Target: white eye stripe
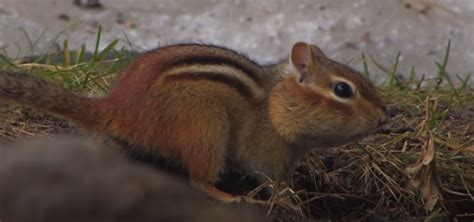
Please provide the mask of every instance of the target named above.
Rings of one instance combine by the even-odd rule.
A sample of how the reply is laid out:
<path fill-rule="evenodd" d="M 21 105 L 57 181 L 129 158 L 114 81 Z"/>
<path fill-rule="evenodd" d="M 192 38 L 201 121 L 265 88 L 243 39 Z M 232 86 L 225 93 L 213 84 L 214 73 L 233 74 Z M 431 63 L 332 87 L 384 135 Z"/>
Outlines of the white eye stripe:
<path fill-rule="evenodd" d="M 339 102 L 344 103 L 348 103 L 352 101 L 352 99 L 350 98 L 343 98 L 338 96 L 332 91 L 330 95 L 331 95 L 331 98 Z"/>
<path fill-rule="evenodd" d="M 341 77 L 335 76 L 331 76 L 331 81 L 334 82 L 344 82 L 348 84 L 350 86 L 354 93 L 357 91 L 357 88 L 355 84 L 351 81 Z"/>
<path fill-rule="evenodd" d="M 341 103 L 348 103 L 352 101 L 351 99 L 347 99 L 343 98 L 340 97 L 335 94 L 333 89 L 331 87 L 328 91 L 328 88 L 324 87 L 325 88 L 318 86 L 311 86 L 311 87 L 314 91 L 319 93 L 322 96 L 328 99 L 336 100 L 337 101 Z"/>

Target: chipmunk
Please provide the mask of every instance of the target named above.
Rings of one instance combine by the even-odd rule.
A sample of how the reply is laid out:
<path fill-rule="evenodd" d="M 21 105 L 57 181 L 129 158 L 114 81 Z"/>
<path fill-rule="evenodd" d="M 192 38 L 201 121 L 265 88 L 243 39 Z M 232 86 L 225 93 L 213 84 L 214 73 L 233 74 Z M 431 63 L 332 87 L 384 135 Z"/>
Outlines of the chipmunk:
<path fill-rule="evenodd" d="M 217 189 L 214 184 L 223 170 L 227 168 L 248 172 L 259 172 L 275 180 L 287 178 L 300 158 L 314 148 L 322 148 L 336 146 L 362 138 L 383 124 L 387 118 L 384 104 L 372 83 L 356 71 L 327 57 L 317 46 L 298 41 L 292 48 L 288 60 L 272 65 L 260 65 L 243 55 L 223 47 L 195 44 L 183 44 L 167 46 L 141 54 L 126 67 L 109 94 L 101 98 L 86 98 L 68 91 L 60 86 L 30 75 L 0 70 L 0 97 L 22 103 L 69 118 L 87 129 L 117 137 L 141 148 L 140 152 L 155 154 L 182 164 L 189 176 L 191 184 L 217 199 L 226 202 L 238 202 L 242 198 Z"/>

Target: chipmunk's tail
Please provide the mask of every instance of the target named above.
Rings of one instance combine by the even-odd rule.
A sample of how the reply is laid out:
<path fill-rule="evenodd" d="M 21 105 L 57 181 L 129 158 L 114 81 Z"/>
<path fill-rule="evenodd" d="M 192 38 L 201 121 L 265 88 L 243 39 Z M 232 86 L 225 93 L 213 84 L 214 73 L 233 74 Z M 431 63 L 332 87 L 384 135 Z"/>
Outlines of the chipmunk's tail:
<path fill-rule="evenodd" d="M 100 109 L 95 99 L 80 96 L 69 91 L 58 85 L 28 74 L 16 72 L 0 70 L 0 98 L 12 100 L 21 104 L 32 106 L 39 109 L 66 117 L 82 125 L 87 128 L 92 129 L 98 128 L 100 123 Z"/>

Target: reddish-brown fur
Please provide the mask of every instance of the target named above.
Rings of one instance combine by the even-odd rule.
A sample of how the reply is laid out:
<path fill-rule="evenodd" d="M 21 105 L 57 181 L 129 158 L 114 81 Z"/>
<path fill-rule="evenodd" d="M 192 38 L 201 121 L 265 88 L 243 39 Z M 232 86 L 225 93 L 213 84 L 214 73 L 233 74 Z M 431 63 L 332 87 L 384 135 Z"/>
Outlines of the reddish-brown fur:
<path fill-rule="evenodd" d="M 68 117 L 89 129 L 108 134 L 144 148 L 143 152 L 153 153 L 180 163 L 186 168 L 195 186 L 224 201 L 234 201 L 239 199 L 216 189 L 213 185 L 223 168 L 232 166 L 247 172 L 259 171 L 275 179 L 284 179 L 301 156 L 314 147 L 326 147 L 338 145 L 360 138 L 376 128 L 385 116 L 381 100 L 371 83 L 355 71 L 326 57 L 318 47 L 298 42 L 292 49 L 289 61 L 273 66 L 260 66 L 249 59 L 230 50 L 218 47 L 199 45 L 182 45 L 170 46 L 146 53 L 135 59 L 124 71 L 109 95 L 98 99 L 83 98 L 37 78 L 16 73 L 0 72 L 0 96 L 44 109 Z M 350 82 L 356 87 L 354 96 L 349 99 L 338 99 L 333 93 L 334 77 Z M 22 81 L 40 83 L 29 87 Z M 42 91 L 39 97 L 24 96 Z M 7 85 L 13 83 L 19 88 L 13 88 Z M 58 101 L 53 99 L 60 96 Z"/>

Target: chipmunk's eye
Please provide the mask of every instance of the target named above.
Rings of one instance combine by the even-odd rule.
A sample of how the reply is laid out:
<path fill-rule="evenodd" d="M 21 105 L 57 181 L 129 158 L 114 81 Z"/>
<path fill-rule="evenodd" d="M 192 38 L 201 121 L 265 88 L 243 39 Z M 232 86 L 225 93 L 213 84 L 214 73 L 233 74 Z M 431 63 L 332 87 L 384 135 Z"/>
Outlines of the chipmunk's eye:
<path fill-rule="evenodd" d="M 338 97 L 345 98 L 349 98 L 353 96 L 353 92 L 349 84 L 348 84 L 344 82 L 339 82 L 335 84 L 334 88 L 334 92 Z"/>

